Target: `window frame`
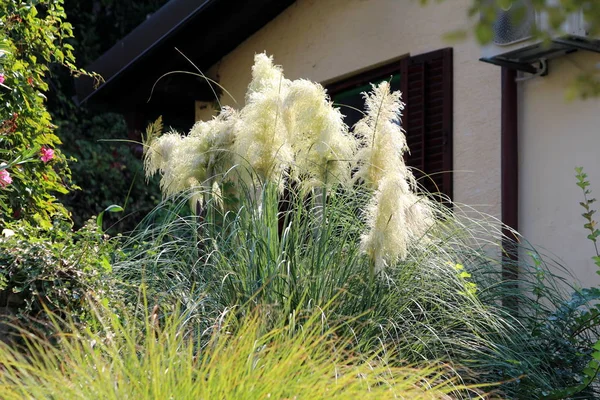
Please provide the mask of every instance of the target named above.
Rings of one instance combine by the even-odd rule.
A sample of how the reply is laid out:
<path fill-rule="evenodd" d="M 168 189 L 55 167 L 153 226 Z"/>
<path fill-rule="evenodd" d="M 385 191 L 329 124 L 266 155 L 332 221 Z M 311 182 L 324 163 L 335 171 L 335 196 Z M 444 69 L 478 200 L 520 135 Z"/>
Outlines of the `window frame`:
<path fill-rule="evenodd" d="M 412 121 L 410 113 L 411 106 L 409 75 L 411 68 L 423 67 L 423 82 L 421 96 L 425 96 L 427 67 L 431 63 L 441 61 L 442 65 L 441 77 L 442 83 L 442 134 L 443 158 L 441 171 L 430 172 L 422 171 L 426 173 L 442 174 L 442 184 L 441 193 L 451 199 L 453 198 L 454 175 L 453 168 L 453 48 L 444 48 L 438 50 L 414 56 L 407 55 L 356 73 L 342 77 L 338 80 L 325 85 L 331 98 L 340 93 L 395 74 L 400 74 L 402 98 L 406 105 L 403 112 L 402 125 L 409 135 L 409 126 Z M 426 149 L 426 126 L 422 125 L 422 146 L 424 153 Z M 412 166 L 423 170 L 426 162 L 425 153 L 421 158 L 421 166 Z M 423 105 L 423 124 L 426 120 L 427 107 Z"/>

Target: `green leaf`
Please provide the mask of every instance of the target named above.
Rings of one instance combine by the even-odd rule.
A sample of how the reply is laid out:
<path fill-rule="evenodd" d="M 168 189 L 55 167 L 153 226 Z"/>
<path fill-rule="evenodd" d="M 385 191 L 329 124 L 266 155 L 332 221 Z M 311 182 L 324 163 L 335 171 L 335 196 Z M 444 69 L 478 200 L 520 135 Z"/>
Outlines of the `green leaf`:
<path fill-rule="evenodd" d="M 468 37 L 468 34 L 466 30 L 459 29 L 461 30 L 456 30 L 445 34 L 444 36 L 444 40 L 448 42 L 454 43 L 458 42 L 463 41 Z"/>
<path fill-rule="evenodd" d="M 108 272 L 112 272 L 112 266 L 108 258 L 104 257 L 101 261 L 101 264 L 105 271 Z"/>
<path fill-rule="evenodd" d="M 589 366 L 583 370 L 583 373 L 588 377 L 594 377 L 596 373 L 596 370 L 593 368 Z"/>
<path fill-rule="evenodd" d="M 513 0 L 498 0 L 498 6 L 502 8 L 503 9 L 508 9 L 512 4 Z"/>
<path fill-rule="evenodd" d="M 121 212 L 125 210 L 120 206 L 118 205 L 110 205 L 103 211 L 106 212 L 110 212 L 112 213 L 117 212 Z"/>
<path fill-rule="evenodd" d="M 477 39 L 480 44 L 486 44 L 492 41 L 493 37 L 493 32 L 491 26 L 488 25 L 483 23 L 480 23 L 476 26 L 475 33 Z"/>
<path fill-rule="evenodd" d="M 102 230 L 103 218 L 104 213 L 107 212 L 112 212 L 110 213 L 118 212 L 122 212 L 123 210 L 122 206 L 116 205 L 109 205 L 105 210 L 100 213 L 99 214 L 97 218 L 97 226 L 100 231 Z"/>

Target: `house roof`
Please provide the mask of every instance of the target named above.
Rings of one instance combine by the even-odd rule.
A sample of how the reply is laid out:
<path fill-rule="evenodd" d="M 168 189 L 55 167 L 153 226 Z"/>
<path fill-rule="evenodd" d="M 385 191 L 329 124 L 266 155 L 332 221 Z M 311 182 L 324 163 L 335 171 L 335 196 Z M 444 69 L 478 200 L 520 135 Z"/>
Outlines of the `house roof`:
<path fill-rule="evenodd" d="M 180 51 L 202 70 L 207 69 L 289 6 L 294 0 L 171 0 L 149 18 L 92 63 L 85 70 L 97 72 L 104 78 L 104 82 L 95 89 L 91 78 L 85 77 L 76 80 L 76 96 L 79 103 L 86 102 L 103 103 L 122 110 L 130 109 L 141 102 L 147 102 L 152 88 L 160 77 L 169 72 L 181 70 L 194 71 L 194 67 L 176 49 Z M 171 75 L 166 79 L 162 79 L 155 89 L 156 94 L 171 94 L 183 102 L 191 97 L 201 101 L 203 96 L 213 96 L 203 80 L 183 75 Z"/>

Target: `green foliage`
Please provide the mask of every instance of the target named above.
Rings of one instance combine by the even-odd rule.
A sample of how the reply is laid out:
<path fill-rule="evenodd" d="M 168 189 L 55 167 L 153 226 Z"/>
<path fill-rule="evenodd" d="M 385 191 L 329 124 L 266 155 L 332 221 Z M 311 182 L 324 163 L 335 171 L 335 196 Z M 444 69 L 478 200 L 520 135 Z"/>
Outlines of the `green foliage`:
<path fill-rule="evenodd" d="M 538 0 L 529 0 L 527 3 L 531 4 L 537 11 L 545 13 L 548 17 L 549 29 L 555 32 L 560 31 L 562 25 L 568 19 L 569 15 L 578 10 L 582 10 L 591 35 L 598 35 L 600 32 L 600 3 L 595 0 L 562 0 L 558 1 Z M 497 10 L 511 8 L 518 11 L 517 7 L 523 4 L 520 0 L 471 0 L 471 4 L 467 11 L 469 17 L 473 18 L 472 32 L 476 39 L 482 44 L 487 44 L 493 39 L 492 26 L 495 21 Z M 431 3 L 439 3 L 450 0 L 420 0 L 421 5 L 427 5 Z M 540 38 L 547 38 L 551 32 L 545 31 L 532 32 Z M 466 29 L 453 33 L 454 37 L 463 37 L 469 32 Z"/>
<path fill-rule="evenodd" d="M 103 230 L 103 221 L 104 215 L 106 212 L 111 213 L 115 213 L 124 211 L 124 210 L 121 206 L 115 205 L 111 205 L 99 214 L 96 220 L 97 225 L 99 230 Z"/>
<path fill-rule="evenodd" d="M 581 384 L 589 378 L 586 372 L 587 365 L 591 359 L 592 348 L 595 344 L 600 333 L 600 328 L 597 311 L 597 304 L 600 292 L 595 289 L 581 289 L 569 288 L 573 291 L 571 296 L 552 296 L 547 287 L 544 290 L 546 299 L 540 298 L 534 303 L 528 305 L 533 313 L 529 313 L 525 318 L 526 325 L 531 329 L 532 339 L 548 351 L 547 364 L 539 368 L 551 368 L 557 378 L 549 385 L 539 386 L 531 391 L 533 398 L 552 398 L 556 399 L 569 398 L 576 394 L 576 398 L 596 398 L 599 394 L 596 387 Z M 538 287 L 548 286 L 546 277 L 541 276 L 533 286 L 533 292 L 538 293 Z M 548 308 L 547 303 L 552 304 Z"/>
<path fill-rule="evenodd" d="M 50 63 L 57 63 L 65 67 L 71 73 L 82 73 L 74 65 L 73 48 L 64 41 L 72 36 L 72 26 L 66 22 L 62 1 L 41 0 L 25 2 L 14 0 L 6 0 L 0 4 L 0 38 L 2 50 L 0 72 L 4 78 L 0 91 L 0 154 L 2 161 L 12 166 L 7 170 L 13 182 L 0 189 L 0 224 L 20 218 L 50 229 L 52 215 L 67 216 L 67 211 L 55 198 L 56 193 L 67 193 L 71 175 L 64 156 L 56 147 L 61 143 L 52 124 L 50 115 L 46 109 L 44 92 L 48 91 L 47 77 Z M 36 154 L 43 149 L 54 149 L 54 157 L 47 162 L 41 161 Z M 32 158 L 35 153 L 38 162 L 13 164 L 13 160 L 25 157 Z"/>
<path fill-rule="evenodd" d="M 68 316 L 79 322 L 86 322 L 90 315 L 88 305 L 90 300 L 107 302 L 109 297 L 114 298 L 117 294 L 110 291 L 111 263 L 116 247 L 98 228 L 95 221 L 91 220 L 80 230 L 73 232 L 71 224 L 63 220 L 55 219 L 51 230 L 47 230 L 24 223 L 13 224 L 10 229 L 5 229 L 0 240 L 0 292 L 4 298 L 4 305 L 16 312 L 16 316 L 26 321 L 33 317 L 39 322 L 47 321 L 46 311 Z"/>
<path fill-rule="evenodd" d="M 579 203 L 585 211 L 582 215 L 586 221 L 583 227 L 591 232 L 587 237 L 594 245 L 596 256 L 593 258 L 596 265 L 600 268 L 600 257 L 598 249 L 597 241 L 600 234 L 597 223 L 593 218 L 593 216 L 596 212 L 596 210 L 592 208 L 592 204 L 596 202 L 596 198 L 590 198 L 591 192 L 589 188 L 590 184 L 587 174 L 583 172 L 583 168 L 579 167 L 576 170 L 577 186 L 579 186 L 583 192 L 584 201 Z M 600 274 L 600 269 L 599 269 L 596 273 Z"/>

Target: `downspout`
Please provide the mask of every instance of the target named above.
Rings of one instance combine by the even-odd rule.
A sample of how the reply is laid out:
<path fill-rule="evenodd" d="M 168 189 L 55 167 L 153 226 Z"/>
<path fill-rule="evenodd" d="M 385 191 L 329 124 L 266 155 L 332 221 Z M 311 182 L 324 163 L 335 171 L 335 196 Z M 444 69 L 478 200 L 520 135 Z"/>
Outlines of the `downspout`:
<path fill-rule="evenodd" d="M 517 289 L 518 269 L 518 239 L 514 232 L 518 231 L 518 96 L 516 79 L 517 75 L 516 70 L 502 67 L 501 96 L 501 218 L 504 225 L 502 232 L 502 277 L 504 282 L 511 282 L 510 287 Z M 503 297 L 503 305 L 514 310 L 518 307 L 517 298 L 513 296 Z"/>

